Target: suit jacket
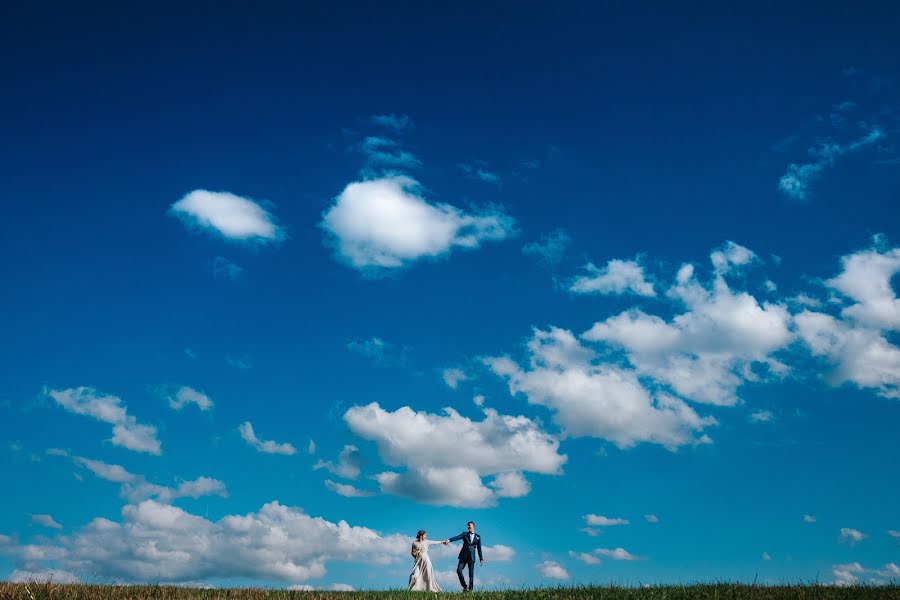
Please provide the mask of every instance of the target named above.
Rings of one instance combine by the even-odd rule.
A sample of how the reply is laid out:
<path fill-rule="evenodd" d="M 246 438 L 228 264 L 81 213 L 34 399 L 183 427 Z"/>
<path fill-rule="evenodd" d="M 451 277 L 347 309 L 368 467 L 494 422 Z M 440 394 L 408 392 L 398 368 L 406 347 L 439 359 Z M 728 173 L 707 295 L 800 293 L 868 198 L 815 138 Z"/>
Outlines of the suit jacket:
<path fill-rule="evenodd" d="M 475 562 L 476 551 L 479 560 L 483 560 L 482 553 L 481 539 L 479 534 L 473 533 L 474 538 L 472 542 L 469 541 L 469 532 L 467 531 L 449 539 L 450 542 L 461 540 L 463 541 L 463 545 L 459 553 L 458 557 L 460 561 Z"/>

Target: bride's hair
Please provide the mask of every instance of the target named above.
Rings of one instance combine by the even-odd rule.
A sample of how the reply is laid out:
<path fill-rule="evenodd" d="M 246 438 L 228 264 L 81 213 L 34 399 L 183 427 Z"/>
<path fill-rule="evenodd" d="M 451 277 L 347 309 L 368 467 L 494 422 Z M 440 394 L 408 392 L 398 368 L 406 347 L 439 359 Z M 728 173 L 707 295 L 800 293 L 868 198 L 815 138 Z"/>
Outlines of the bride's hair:
<path fill-rule="evenodd" d="M 417 533 L 417 537 L 416 535 L 417 540 L 421 540 L 422 538 L 426 533 L 426 531 L 424 530 L 419 530 Z"/>

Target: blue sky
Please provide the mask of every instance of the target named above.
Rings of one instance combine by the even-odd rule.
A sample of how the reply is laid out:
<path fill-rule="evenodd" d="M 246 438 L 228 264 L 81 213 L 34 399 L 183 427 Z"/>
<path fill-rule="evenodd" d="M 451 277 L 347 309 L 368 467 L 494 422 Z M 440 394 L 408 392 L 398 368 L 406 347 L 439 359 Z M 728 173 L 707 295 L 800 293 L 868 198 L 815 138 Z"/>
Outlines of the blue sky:
<path fill-rule="evenodd" d="M 711 581 L 885 581 L 898 578 L 900 472 L 896 447 L 900 394 L 900 214 L 900 45 L 897 8 L 887 3 L 684 6 L 492 4 L 246 6 L 199 3 L 132 11 L 116 5 L 6 7 L 0 28 L 5 93 L 1 96 L 0 343 L 0 466 L 6 486 L 0 518 L 0 577 L 359 589 L 406 586 L 409 542 L 421 527 L 435 540 L 457 534 L 473 519 L 484 539 L 486 565 L 475 574 L 484 586 Z M 436 550 L 435 565 L 445 589 L 454 589 L 454 551 Z"/>

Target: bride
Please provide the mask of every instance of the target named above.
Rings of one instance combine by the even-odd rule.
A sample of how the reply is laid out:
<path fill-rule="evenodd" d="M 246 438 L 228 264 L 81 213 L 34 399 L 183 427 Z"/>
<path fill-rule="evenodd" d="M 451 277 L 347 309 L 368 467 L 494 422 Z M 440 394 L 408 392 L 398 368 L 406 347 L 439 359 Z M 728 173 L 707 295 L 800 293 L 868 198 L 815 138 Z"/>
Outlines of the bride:
<path fill-rule="evenodd" d="M 415 560 L 415 564 L 409 578 L 409 583 L 408 590 L 413 591 L 429 591 L 438 592 L 442 591 L 435 579 L 432 564 L 428 552 L 428 545 L 446 543 L 441 541 L 432 541 L 426 540 L 426 530 L 418 530 L 416 541 L 412 542 L 411 555 Z"/>

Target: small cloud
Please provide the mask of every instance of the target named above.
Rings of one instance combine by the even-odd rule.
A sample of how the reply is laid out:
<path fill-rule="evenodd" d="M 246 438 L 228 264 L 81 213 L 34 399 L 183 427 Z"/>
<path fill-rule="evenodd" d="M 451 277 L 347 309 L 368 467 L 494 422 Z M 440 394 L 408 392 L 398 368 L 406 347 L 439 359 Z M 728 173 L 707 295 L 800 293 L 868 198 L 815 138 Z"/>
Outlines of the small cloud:
<path fill-rule="evenodd" d="M 234 281 L 240 278 L 244 272 L 244 268 L 221 256 L 216 256 L 211 263 L 211 269 L 213 274 L 216 278 Z"/>
<path fill-rule="evenodd" d="M 295 447 L 289 443 L 278 443 L 270 440 L 268 441 L 258 439 L 250 422 L 248 421 L 240 424 L 239 429 L 242 439 L 255 448 L 260 452 L 272 454 L 290 455 L 294 455 L 296 451 Z"/>
<path fill-rule="evenodd" d="M 620 295 L 628 293 L 646 297 L 655 297 L 656 293 L 652 283 L 645 279 L 643 267 L 636 261 L 631 261 L 614 259 L 609 261 L 605 267 L 599 268 L 591 263 L 586 264 L 584 268 L 587 274 L 575 278 L 569 285 L 569 291 L 578 294 Z"/>
<path fill-rule="evenodd" d="M 589 527 L 585 527 L 578 530 L 581 531 L 591 537 L 597 537 L 602 535 L 602 530 L 597 529 Z"/>
<path fill-rule="evenodd" d="M 63 526 L 54 520 L 52 516 L 48 514 L 31 514 L 31 521 L 36 524 L 49 528 L 61 530 Z"/>
<path fill-rule="evenodd" d="M 578 560 L 586 564 L 595 565 L 600 564 L 604 561 L 592 554 L 588 553 L 578 553 L 570 550 L 568 554 L 572 559 Z"/>
<path fill-rule="evenodd" d="M 225 360 L 228 365 L 241 370 L 245 371 L 251 369 L 252 367 L 249 356 L 245 355 L 236 357 L 232 356 L 227 356 Z"/>
<path fill-rule="evenodd" d="M 815 523 L 817 520 L 815 516 L 804 514 L 803 517 L 803 521 L 807 523 Z"/>
<path fill-rule="evenodd" d="M 391 114 L 372 115 L 368 120 L 372 125 L 398 132 L 414 128 L 414 124 L 409 116 L 403 114 L 399 115 L 391 113 Z"/>
<path fill-rule="evenodd" d="M 761 554 L 761 558 L 766 561 L 770 561 L 771 560 L 771 556 L 768 552 L 764 552 Z"/>
<path fill-rule="evenodd" d="M 349 479 L 355 479 L 360 475 L 361 469 L 365 462 L 361 453 L 357 447 L 353 445 L 345 445 L 338 458 L 338 462 L 334 463 L 330 461 L 319 461 L 313 466 L 314 470 L 318 470 L 323 468 L 341 477 Z"/>
<path fill-rule="evenodd" d="M 373 274 L 407 266 L 420 259 L 434 259 L 447 255 L 455 248 L 471 250 L 478 248 L 485 242 L 503 240 L 516 234 L 513 218 L 496 207 L 488 207 L 477 212 L 469 212 L 445 203 L 433 203 L 426 200 L 422 189 L 414 179 L 405 176 L 395 175 L 350 183 L 335 199 L 334 204 L 324 212 L 320 225 L 326 232 L 338 258 L 353 268 Z"/>
<path fill-rule="evenodd" d="M 751 422 L 760 423 L 771 422 L 774 418 L 773 412 L 766 410 L 760 410 L 750 414 L 749 419 Z"/>
<path fill-rule="evenodd" d="M 850 528 L 841 528 L 840 533 L 840 541 L 849 543 L 849 544 L 853 545 L 870 536 L 858 530 Z"/>
<path fill-rule="evenodd" d="M 620 547 L 612 549 L 597 548 L 594 552 L 614 560 L 631 561 L 639 560 L 639 557 L 630 553 L 623 548 Z"/>
<path fill-rule="evenodd" d="M 192 228 L 216 233 L 224 239 L 241 242 L 257 242 L 264 243 L 280 241 L 286 236 L 271 214 L 254 200 L 226 192 L 216 192 L 200 189 L 191 192 L 173 204 L 169 211 L 171 215 L 177 217 L 186 225 Z"/>
<path fill-rule="evenodd" d="M 190 359 L 196 359 L 198 356 L 195 351 L 194 351 L 190 348 L 185 348 L 184 351 L 185 355 Z"/>
<path fill-rule="evenodd" d="M 539 262 L 548 266 L 553 266 L 559 263 L 563 258 L 567 249 L 571 245 L 572 239 L 564 229 L 557 229 L 542 236 L 539 240 L 527 244 L 522 247 L 522 253 L 533 258 Z"/>
<path fill-rule="evenodd" d="M 537 565 L 536 566 L 539 572 L 543 577 L 551 579 L 566 580 L 570 578 L 568 571 L 560 564 L 554 561 L 549 560 Z"/>
<path fill-rule="evenodd" d="M 334 583 L 330 585 L 329 589 L 330 591 L 347 592 L 351 592 L 355 590 L 352 585 L 344 583 Z"/>
<path fill-rule="evenodd" d="M 900 531 L 894 530 L 887 530 L 887 534 L 892 538 L 900 540 Z"/>
<path fill-rule="evenodd" d="M 644 516 L 647 522 L 652 523 L 657 523 L 659 522 L 659 518 L 655 515 L 651 514 L 645 514 Z"/>
<path fill-rule="evenodd" d="M 397 346 L 378 337 L 374 337 L 364 340 L 352 340 L 346 345 L 347 349 L 371 360 L 378 366 L 382 367 L 393 366 L 407 366 L 409 363 L 409 348 L 405 346 Z"/>
<path fill-rule="evenodd" d="M 462 163 L 458 165 L 460 169 L 467 178 L 473 179 L 487 183 L 498 185 L 502 182 L 499 175 L 487 169 L 487 164 L 482 161 L 475 161 L 472 163 Z"/>
<path fill-rule="evenodd" d="M 466 381 L 470 378 L 464 371 L 458 368 L 448 368 L 443 370 L 443 379 L 447 386 L 453 389 L 457 389 L 460 382 Z"/>
<path fill-rule="evenodd" d="M 484 404 L 485 400 L 485 396 L 479 394 L 473 397 L 473 401 L 476 406 L 482 407 Z"/>
<path fill-rule="evenodd" d="M 202 411 L 206 411 L 213 407 L 213 401 L 205 394 L 187 386 L 181 386 L 174 395 L 168 395 L 169 406 L 175 410 L 180 410 L 189 404 L 194 404 Z"/>
<path fill-rule="evenodd" d="M 363 490 L 352 485 L 335 482 L 331 480 L 325 480 L 325 485 L 328 489 L 339 495 L 352 498 L 359 497 L 370 497 L 374 495 L 374 492 Z"/>
<path fill-rule="evenodd" d="M 316 445 L 314 441 L 315 440 L 310 439 L 309 442 L 308 446 L 307 451 L 309 455 L 314 455 L 316 452 Z"/>
<path fill-rule="evenodd" d="M 609 526 L 626 525 L 630 524 L 629 520 L 620 518 L 609 518 L 601 515 L 589 514 L 583 517 L 588 526 L 603 527 Z"/>

